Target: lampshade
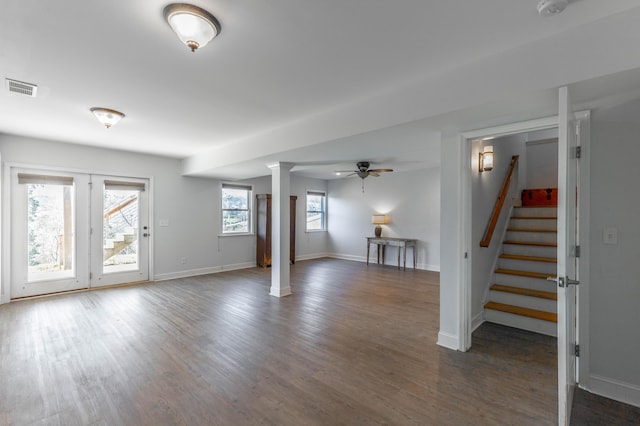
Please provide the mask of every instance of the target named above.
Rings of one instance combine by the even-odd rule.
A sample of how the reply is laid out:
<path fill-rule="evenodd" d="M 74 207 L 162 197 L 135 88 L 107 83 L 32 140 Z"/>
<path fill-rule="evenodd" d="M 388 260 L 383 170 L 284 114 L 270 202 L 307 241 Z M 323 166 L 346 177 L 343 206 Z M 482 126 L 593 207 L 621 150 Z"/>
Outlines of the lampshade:
<path fill-rule="evenodd" d="M 385 215 L 372 215 L 371 222 L 373 224 L 386 224 L 387 222 L 387 216 Z"/>
<path fill-rule="evenodd" d="M 189 47 L 194 53 L 196 49 L 204 46 L 220 33 L 221 27 L 217 19 L 210 13 L 196 6 L 182 3 L 174 3 L 165 7 L 164 12 L 164 16 L 168 23 L 181 41 Z"/>
<path fill-rule="evenodd" d="M 485 171 L 489 171 L 493 169 L 494 161 L 493 146 L 485 146 L 482 152 L 479 153 L 479 171 L 481 172 Z"/>
<path fill-rule="evenodd" d="M 125 117 L 125 114 L 113 109 L 98 107 L 94 107 L 89 109 L 103 125 L 107 128 L 109 128 L 118 123 L 121 119 Z"/>

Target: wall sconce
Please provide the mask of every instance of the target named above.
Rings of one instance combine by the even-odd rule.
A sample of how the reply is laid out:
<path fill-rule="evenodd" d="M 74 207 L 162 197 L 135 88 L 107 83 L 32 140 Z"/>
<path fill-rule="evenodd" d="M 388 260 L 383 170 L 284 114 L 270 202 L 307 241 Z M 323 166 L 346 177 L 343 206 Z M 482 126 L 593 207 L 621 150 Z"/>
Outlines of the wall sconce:
<path fill-rule="evenodd" d="M 377 215 L 372 215 L 371 222 L 371 223 L 376 225 L 375 230 L 375 237 L 380 238 L 382 229 L 380 225 L 388 223 L 388 219 L 387 215 L 381 214 L 375 214 Z"/>
<path fill-rule="evenodd" d="M 494 163 L 494 159 L 493 146 L 485 146 L 482 152 L 479 153 L 479 172 L 488 171 L 492 171 Z"/>

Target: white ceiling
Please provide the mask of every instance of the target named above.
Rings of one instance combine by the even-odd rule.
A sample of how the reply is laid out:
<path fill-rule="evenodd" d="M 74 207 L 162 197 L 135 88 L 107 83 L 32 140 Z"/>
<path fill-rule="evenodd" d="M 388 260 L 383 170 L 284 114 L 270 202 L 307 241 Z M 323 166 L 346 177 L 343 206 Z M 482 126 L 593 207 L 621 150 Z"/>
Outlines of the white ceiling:
<path fill-rule="evenodd" d="M 194 0 L 195 4 L 213 13 L 222 24 L 222 33 L 207 46 L 193 53 L 181 44 L 161 16 L 167 1 L 110 1 L 62 0 L 51 3 L 33 0 L 1 0 L 0 5 L 0 76 L 38 84 L 38 98 L 0 92 L 0 132 L 182 158 L 187 175 L 244 178 L 269 174 L 265 164 L 278 160 L 296 163 L 295 173 L 331 179 L 331 170 L 355 168 L 355 161 L 368 160 L 375 166 L 406 170 L 435 166 L 439 163 L 440 132 L 449 128 L 469 129 L 555 114 L 557 86 L 571 84 L 578 103 L 597 107 L 599 101 L 612 105 L 637 98 L 640 34 L 640 3 L 636 0 L 573 0 L 563 14 L 545 20 L 536 13 L 537 0 L 433 0 L 326 0 L 322 1 Z M 97 105 L 124 111 L 126 118 L 110 130 L 102 128 L 88 110 Z"/>

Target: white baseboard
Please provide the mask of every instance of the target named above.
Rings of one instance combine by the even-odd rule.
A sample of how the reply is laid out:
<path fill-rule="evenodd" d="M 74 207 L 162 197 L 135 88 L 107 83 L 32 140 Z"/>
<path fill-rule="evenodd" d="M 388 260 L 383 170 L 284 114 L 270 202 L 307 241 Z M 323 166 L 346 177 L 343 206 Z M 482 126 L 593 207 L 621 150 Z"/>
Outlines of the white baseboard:
<path fill-rule="evenodd" d="M 300 256 L 296 255 L 296 262 L 300 261 L 311 260 L 322 258 L 330 257 L 329 254 L 325 253 L 317 253 L 315 254 L 302 255 Z"/>
<path fill-rule="evenodd" d="M 367 263 L 367 260 L 365 256 L 358 256 L 345 254 L 335 253 L 328 253 L 323 257 L 327 257 L 345 260 L 355 261 Z M 440 272 L 440 265 L 424 264 L 419 263 L 416 265 L 416 269 L 429 271 L 436 272 Z M 384 264 L 387 266 L 397 266 L 397 262 L 388 261 Z M 409 263 L 406 269 L 412 269 L 413 265 Z M 375 259 L 369 261 L 369 263 L 376 263 Z"/>
<path fill-rule="evenodd" d="M 437 344 L 443 347 L 454 350 L 459 350 L 459 340 L 457 336 L 441 331 L 440 330 L 438 337 Z"/>
<path fill-rule="evenodd" d="M 485 322 L 484 317 L 484 312 L 482 311 L 472 318 L 471 325 L 471 331 L 472 333 Z"/>
<path fill-rule="evenodd" d="M 589 379 L 590 381 L 590 392 L 611 399 L 635 406 L 640 408 L 640 386 L 596 375 L 591 375 Z"/>
<path fill-rule="evenodd" d="M 345 260 L 363 262 L 363 263 L 367 261 L 366 257 L 362 256 L 358 256 L 345 254 L 335 253 L 327 253 L 327 257 Z"/>
<path fill-rule="evenodd" d="M 251 268 L 256 267 L 255 262 L 246 262 L 242 263 L 225 265 L 214 267 L 195 269 L 162 274 L 155 274 L 153 281 L 155 282 L 188 277 L 222 272 L 227 271 Z"/>

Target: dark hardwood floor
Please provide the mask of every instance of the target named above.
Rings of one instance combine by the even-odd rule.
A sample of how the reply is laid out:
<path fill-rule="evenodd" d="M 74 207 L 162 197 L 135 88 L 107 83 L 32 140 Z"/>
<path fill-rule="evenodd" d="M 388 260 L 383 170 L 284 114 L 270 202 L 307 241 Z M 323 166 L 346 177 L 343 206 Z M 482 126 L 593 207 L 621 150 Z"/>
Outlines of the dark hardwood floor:
<path fill-rule="evenodd" d="M 464 354 L 436 346 L 439 317 L 439 274 L 331 259 L 297 262 L 292 268 L 292 296 L 280 299 L 269 296 L 270 270 L 250 269 L 143 285 L 82 292 L 22 301 L 0 306 L 0 425 L 49 424 L 160 425 L 165 424 L 206 425 L 464 425 L 495 424 L 540 425 L 556 423 L 556 344 L 553 338 L 486 323 L 474 333 L 474 347 Z"/>

